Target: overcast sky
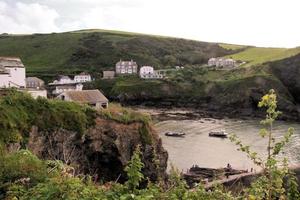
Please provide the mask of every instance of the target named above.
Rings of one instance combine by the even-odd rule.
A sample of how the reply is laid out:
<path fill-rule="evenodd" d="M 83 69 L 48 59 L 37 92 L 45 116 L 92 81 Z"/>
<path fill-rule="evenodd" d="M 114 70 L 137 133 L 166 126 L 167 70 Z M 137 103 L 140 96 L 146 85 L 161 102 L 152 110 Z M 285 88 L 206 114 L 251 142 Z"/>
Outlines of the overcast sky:
<path fill-rule="evenodd" d="M 300 0 L 0 0 L 0 33 L 40 33 L 69 31 L 73 30 L 94 28 L 119 30 L 179 37 L 204 41 L 254 45 L 258 46 L 289 47 L 300 46 Z"/>

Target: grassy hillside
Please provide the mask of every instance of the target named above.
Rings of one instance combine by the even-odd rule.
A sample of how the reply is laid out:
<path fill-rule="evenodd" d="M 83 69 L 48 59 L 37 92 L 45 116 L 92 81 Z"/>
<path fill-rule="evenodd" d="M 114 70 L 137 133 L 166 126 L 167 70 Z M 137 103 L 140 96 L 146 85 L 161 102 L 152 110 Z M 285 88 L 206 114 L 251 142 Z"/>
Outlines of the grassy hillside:
<path fill-rule="evenodd" d="M 300 48 L 294 48 L 290 49 L 284 48 L 266 48 L 254 47 L 250 47 L 238 53 L 231 55 L 226 56 L 234 59 L 237 60 L 245 61 L 247 63 L 242 66 L 247 66 L 260 65 L 264 63 L 279 60 L 281 60 L 285 58 L 291 57 L 300 53 Z"/>
<path fill-rule="evenodd" d="M 165 37 L 123 32 L 116 31 L 96 30 L 83 30 L 71 32 L 63 33 L 24 35 L 4 35 L 0 36 L 0 55 L 5 56 L 18 56 L 22 58 L 29 74 L 45 76 L 56 75 L 60 73 L 72 74 L 81 71 L 88 71 L 98 76 L 101 71 L 105 69 L 114 69 L 115 63 L 121 59 L 134 59 L 140 65 L 152 65 L 158 68 L 169 66 L 182 65 L 200 65 L 206 63 L 210 57 L 227 55 L 238 52 L 238 50 L 225 49 L 217 44 Z"/>
<path fill-rule="evenodd" d="M 154 35 L 149 35 L 136 33 L 98 29 L 91 29 L 60 33 L 24 35 L 0 35 L 0 56 L 17 56 L 21 57 L 26 67 L 28 75 L 36 75 L 46 79 L 62 73 L 71 75 L 80 71 L 87 71 L 93 74 L 96 78 L 100 77 L 103 70 L 114 69 L 115 63 L 121 59 L 134 59 L 140 65 L 152 65 L 158 68 L 163 68 L 178 65 L 195 66 L 205 64 L 210 57 L 220 57 L 225 56 L 240 60 L 247 62 L 244 66 L 259 65 L 263 63 L 282 59 L 293 56 L 300 53 L 300 48 L 289 49 L 279 48 L 263 48 L 232 44 L 216 43 L 211 43 Z"/>

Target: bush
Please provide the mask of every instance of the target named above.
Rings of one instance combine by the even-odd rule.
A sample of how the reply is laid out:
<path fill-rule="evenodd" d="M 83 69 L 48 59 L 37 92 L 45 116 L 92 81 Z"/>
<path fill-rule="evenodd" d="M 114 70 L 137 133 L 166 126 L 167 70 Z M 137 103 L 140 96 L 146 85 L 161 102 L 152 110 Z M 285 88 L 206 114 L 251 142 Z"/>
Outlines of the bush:
<path fill-rule="evenodd" d="M 12 182 L 25 178 L 29 178 L 29 183 L 31 184 L 35 184 L 41 181 L 45 180 L 45 179 L 47 175 L 47 167 L 45 163 L 37 158 L 37 157 L 30 152 L 26 150 L 22 150 L 15 153 L 4 156 L 1 171 L 0 181 L 3 183 L 8 182 Z"/>
<path fill-rule="evenodd" d="M 76 103 L 56 100 L 50 100 L 39 98 L 36 100 L 27 94 L 18 92 L 11 90 L 8 95 L 0 99 L 0 143 L 21 142 L 27 138 L 32 126 L 37 126 L 40 131 L 48 132 L 60 128 L 72 131 L 76 131 L 78 134 L 83 135 L 86 129 L 95 124 L 94 120 L 96 116 L 96 111 L 88 106 L 82 106 Z"/>

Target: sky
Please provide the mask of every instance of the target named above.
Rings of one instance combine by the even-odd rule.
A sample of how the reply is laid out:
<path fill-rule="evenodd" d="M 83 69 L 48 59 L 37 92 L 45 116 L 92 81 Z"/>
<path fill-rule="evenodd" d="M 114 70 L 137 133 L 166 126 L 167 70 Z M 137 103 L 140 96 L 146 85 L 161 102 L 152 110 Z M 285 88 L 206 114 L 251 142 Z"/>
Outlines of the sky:
<path fill-rule="evenodd" d="M 300 15 L 300 0 L 0 0 L 0 33 L 10 33 L 17 34 L 61 32 L 85 29 L 107 29 L 177 37 L 210 42 L 218 42 L 250 45 L 270 47 L 293 47 L 300 46 L 300 27 L 299 23 Z"/>

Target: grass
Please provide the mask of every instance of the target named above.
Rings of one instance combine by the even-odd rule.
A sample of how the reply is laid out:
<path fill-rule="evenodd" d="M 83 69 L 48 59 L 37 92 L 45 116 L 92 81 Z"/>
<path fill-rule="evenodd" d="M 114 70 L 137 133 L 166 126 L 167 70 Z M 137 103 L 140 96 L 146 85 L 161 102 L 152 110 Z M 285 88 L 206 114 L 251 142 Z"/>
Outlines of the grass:
<path fill-rule="evenodd" d="M 284 48 L 268 48 L 254 47 L 250 47 L 238 53 L 226 56 L 234 59 L 237 60 L 245 61 L 247 63 L 242 66 L 248 67 L 249 66 L 260 65 L 264 63 L 279 60 L 290 57 L 296 55 L 300 53 L 300 48 L 294 48 L 290 49 Z"/>
<path fill-rule="evenodd" d="M 234 50 L 239 50 L 247 47 L 248 46 L 233 44 L 227 44 L 221 43 L 218 45 L 225 49 Z"/>
<path fill-rule="evenodd" d="M 112 70 L 116 62 L 122 59 L 134 59 L 140 65 L 152 65 L 158 68 L 163 68 L 167 66 L 205 64 L 211 55 L 218 56 L 222 56 L 232 54 L 232 50 L 225 49 L 214 43 L 210 43 L 167 37 L 107 30 L 90 30 L 83 30 L 71 32 L 46 34 L 18 35 L 0 35 L 0 56 L 16 56 L 21 57 L 26 67 L 27 73 L 34 76 L 50 78 L 54 75 L 63 74 L 71 75 L 80 71 L 86 71 L 98 78 L 103 70 Z"/>
<path fill-rule="evenodd" d="M 106 119 L 117 121 L 117 122 L 125 124 L 136 123 L 134 122 L 141 123 L 141 124 L 139 128 L 139 133 L 141 140 L 144 144 L 152 144 L 152 138 L 151 134 L 152 130 L 151 125 L 151 116 L 147 114 L 139 112 L 137 112 L 131 109 L 122 107 L 118 104 L 111 103 L 107 109 L 103 109 L 99 112 L 100 116 Z"/>
<path fill-rule="evenodd" d="M 0 144 L 2 141 L 3 143 L 24 141 L 33 126 L 37 126 L 40 131 L 49 132 L 62 128 L 70 131 L 74 131 L 80 135 L 83 135 L 87 129 L 95 124 L 94 120 L 96 116 L 96 111 L 88 106 L 81 106 L 77 103 L 60 101 L 61 100 L 50 100 L 39 98 L 35 101 L 30 95 L 12 90 L 9 91 L 7 96 L 0 98 L 0 109 L 2 114 L 0 116 Z"/>
<path fill-rule="evenodd" d="M 79 34 L 53 34 L 45 35 L 47 34 L 39 35 L 12 36 L 4 37 L 0 37 L 0 56 L 19 56 L 25 64 L 27 72 L 36 72 L 34 71 L 50 72 L 58 67 L 68 67 L 64 65 L 72 55 L 73 49 L 77 47 L 80 39 L 83 36 Z"/>

